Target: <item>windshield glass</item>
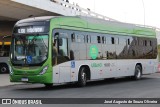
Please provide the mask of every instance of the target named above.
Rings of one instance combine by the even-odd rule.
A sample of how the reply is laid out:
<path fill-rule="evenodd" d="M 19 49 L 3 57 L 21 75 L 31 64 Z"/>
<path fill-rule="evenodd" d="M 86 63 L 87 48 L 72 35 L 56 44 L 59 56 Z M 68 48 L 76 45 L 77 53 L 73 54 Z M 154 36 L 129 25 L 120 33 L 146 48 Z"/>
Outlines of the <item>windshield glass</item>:
<path fill-rule="evenodd" d="M 23 35 L 19 35 L 21 36 L 14 36 L 12 40 L 11 55 L 11 59 L 13 64 L 31 65 L 36 65 L 37 63 L 37 65 L 42 63 L 47 59 L 48 53 L 48 35 L 27 35 L 29 36 Z"/>

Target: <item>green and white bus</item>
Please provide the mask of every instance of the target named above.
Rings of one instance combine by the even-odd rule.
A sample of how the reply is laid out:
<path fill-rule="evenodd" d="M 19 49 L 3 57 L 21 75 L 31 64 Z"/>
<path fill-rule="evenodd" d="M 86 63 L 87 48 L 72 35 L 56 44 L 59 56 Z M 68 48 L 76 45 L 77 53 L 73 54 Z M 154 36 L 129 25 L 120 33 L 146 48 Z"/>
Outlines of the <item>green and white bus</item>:
<path fill-rule="evenodd" d="M 157 70 L 158 61 L 157 56 L 157 44 L 156 33 L 155 29 L 136 25 L 118 22 L 110 21 L 88 17 L 77 16 L 69 17 L 64 16 L 56 17 L 52 17 L 48 16 L 46 17 L 38 17 L 21 20 L 16 23 L 14 27 L 13 32 L 11 44 L 10 62 L 10 81 L 13 82 L 41 83 L 47 86 L 52 86 L 53 84 L 70 83 L 78 83 L 79 86 L 85 86 L 87 81 L 94 80 L 109 78 L 125 77 L 129 76 L 137 80 L 140 79 L 143 74 L 148 74 L 155 73 Z"/>

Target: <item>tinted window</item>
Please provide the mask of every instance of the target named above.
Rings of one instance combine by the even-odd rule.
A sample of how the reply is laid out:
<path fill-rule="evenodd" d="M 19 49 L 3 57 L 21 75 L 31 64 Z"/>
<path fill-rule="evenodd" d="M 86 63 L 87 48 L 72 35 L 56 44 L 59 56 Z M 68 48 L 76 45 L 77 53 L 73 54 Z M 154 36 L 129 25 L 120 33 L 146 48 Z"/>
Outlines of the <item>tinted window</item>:
<path fill-rule="evenodd" d="M 115 44 L 115 40 L 114 37 L 111 37 L 111 44 Z"/>
<path fill-rule="evenodd" d="M 127 39 L 127 44 L 130 45 L 130 39 Z"/>
<path fill-rule="evenodd" d="M 75 42 L 75 33 L 72 33 L 71 36 L 71 41 L 74 42 Z"/>
<path fill-rule="evenodd" d="M 101 43 L 101 39 L 100 36 L 97 36 L 97 43 Z"/>
<path fill-rule="evenodd" d="M 91 43 L 91 36 L 89 35 L 86 36 L 86 41 L 87 43 Z"/>
<path fill-rule="evenodd" d="M 102 39 L 102 43 L 105 44 L 106 44 L 106 37 L 103 36 Z"/>
<path fill-rule="evenodd" d="M 150 41 L 150 46 L 152 46 L 152 41 Z"/>

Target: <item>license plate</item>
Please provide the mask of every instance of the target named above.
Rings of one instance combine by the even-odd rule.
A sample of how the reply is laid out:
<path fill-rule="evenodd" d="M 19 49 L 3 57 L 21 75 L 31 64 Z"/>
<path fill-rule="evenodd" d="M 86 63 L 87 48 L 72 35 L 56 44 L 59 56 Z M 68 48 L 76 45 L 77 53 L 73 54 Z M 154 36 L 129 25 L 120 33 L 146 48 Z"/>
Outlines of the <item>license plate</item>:
<path fill-rule="evenodd" d="M 28 78 L 21 78 L 21 81 L 26 82 L 28 81 Z"/>

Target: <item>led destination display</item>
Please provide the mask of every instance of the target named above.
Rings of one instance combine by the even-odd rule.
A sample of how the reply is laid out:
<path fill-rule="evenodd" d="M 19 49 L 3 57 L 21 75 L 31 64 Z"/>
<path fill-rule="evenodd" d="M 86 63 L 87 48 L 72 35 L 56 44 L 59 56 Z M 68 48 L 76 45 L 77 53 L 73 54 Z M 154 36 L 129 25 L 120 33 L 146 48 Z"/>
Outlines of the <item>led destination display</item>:
<path fill-rule="evenodd" d="M 48 33 L 49 31 L 49 22 L 34 22 L 32 23 L 24 23 L 17 26 L 15 26 L 13 33 L 16 34 L 25 34 L 40 33 Z"/>
<path fill-rule="evenodd" d="M 26 27 L 18 28 L 17 31 L 19 33 L 40 33 L 44 32 L 44 26 L 35 26 L 31 27 Z"/>

